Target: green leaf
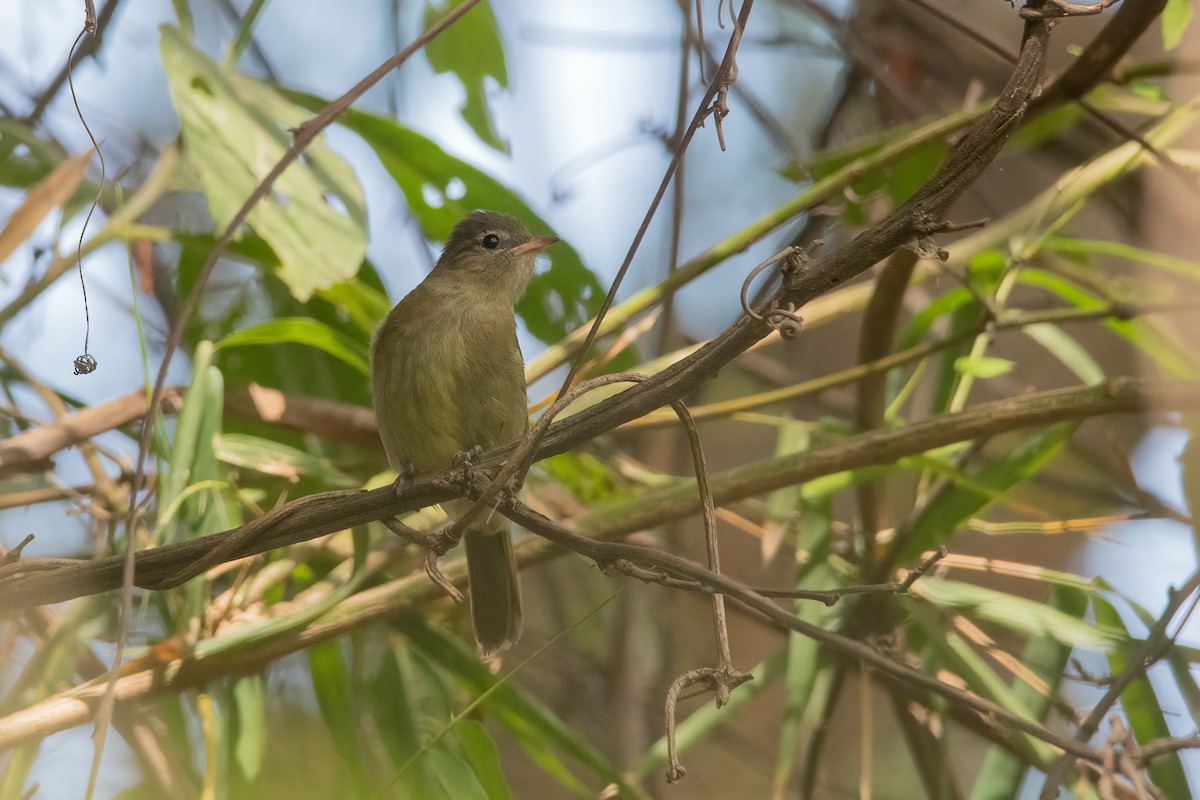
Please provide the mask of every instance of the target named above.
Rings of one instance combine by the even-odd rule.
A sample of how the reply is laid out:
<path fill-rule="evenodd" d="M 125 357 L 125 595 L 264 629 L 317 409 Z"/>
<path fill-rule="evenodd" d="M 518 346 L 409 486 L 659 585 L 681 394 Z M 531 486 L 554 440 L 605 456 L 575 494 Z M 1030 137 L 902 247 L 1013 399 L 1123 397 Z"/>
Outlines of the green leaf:
<path fill-rule="evenodd" d="M 219 484 L 219 471 L 213 448 L 214 437 L 221 431 L 224 389 L 223 374 L 211 364 L 214 348 L 210 342 L 202 342 L 195 351 L 192 382 L 185 394 L 174 431 L 166 474 L 158 499 L 159 508 L 157 539 L 161 542 L 166 537 L 169 518 L 173 516 L 187 524 L 179 527 L 188 537 L 198 537 L 226 528 L 233 521 L 227 513 L 220 493 L 209 490 Z M 211 488 L 188 493 L 188 486 L 202 484 Z M 176 515 L 176 504 L 182 502 L 183 513 Z"/>
<path fill-rule="evenodd" d="M 1140 744 L 1172 736 L 1171 732 L 1166 722 L 1162 706 L 1152 685 L 1143 671 L 1121 693 L 1121 706 L 1136 741 Z M 1155 760 L 1147 769 L 1152 782 L 1166 797 L 1182 800 L 1192 797 L 1178 751 Z M 1093 609 L 1098 624 L 1103 624 L 1120 631 L 1128 638 L 1128 631 L 1116 608 L 1099 596 L 1093 598 Z M 1129 660 L 1135 646 L 1131 641 L 1128 646 L 1108 653 L 1109 671 L 1114 675 L 1123 674 L 1130 666 Z"/>
<path fill-rule="evenodd" d="M 811 704 L 821 667 L 823 646 L 806 636 L 793 633 L 788 637 L 786 670 L 784 680 L 785 689 L 773 777 L 774 797 L 784 797 L 796 764 L 796 754 L 803 722 L 812 722 Z M 832 537 L 833 497 L 809 499 L 795 510 L 802 512 L 796 545 L 798 551 L 807 553 L 809 562 L 796 567 L 795 588 L 816 588 L 837 586 L 837 577 L 827 561 L 827 544 Z M 812 600 L 797 600 L 792 604 L 797 617 L 811 624 L 826 629 L 836 627 L 834 621 L 841 611 Z"/>
<path fill-rule="evenodd" d="M 455 754 L 442 747 L 435 747 L 429 751 L 428 756 L 433 772 L 449 796 L 455 800 L 488 800 L 488 795 L 467 763 Z"/>
<path fill-rule="evenodd" d="M 593 455 L 580 451 L 571 451 L 550 457 L 541 462 L 539 468 L 547 473 L 556 483 L 570 491 L 581 501 L 589 505 L 600 502 L 616 500 L 630 495 L 628 488 L 618 484 L 611 468 Z"/>
<path fill-rule="evenodd" d="M 913 611 L 909 627 L 914 639 L 922 638 L 926 641 L 924 672 L 935 675 L 939 669 L 948 668 L 961 678 L 971 690 L 1030 721 L 1036 721 L 1036 716 L 1014 689 L 1010 687 L 989 663 L 960 635 L 948 626 L 942 614 L 933 614 L 930 609 L 916 607 Z M 1050 746 L 1028 734 L 1015 732 L 1007 738 L 1021 756 L 1030 763 L 1046 768 L 1057 754 Z"/>
<path fill-rule="evenodd" d="M 1104 372 L 1083 346 L 1075 339 L 1067 334 L 1058 326 L 1046 323 L 1027 325 L 1022 328 L 1023 333 L 1041 345 L 1063 363 L 1085 384 L 1092 385 L 1102 382 L 1105 378 Z"/>
<path fill-rule="evenodd" d="M 961 357 L 955 360 L 954 367 L 960 374 L 983 379 L 994 378 L 1012 371 L 1015 365 L 1011 360 L 996 357 L 980 356 L 978 357 Z"/>
<path fill-rule="evenodd" d="M 933 578 L 919 580 L 912 590 L 921 597 L 939 606 L 955 609 L 967 617 L 992 623 L 1028 636 L 1046 636 L 1061 644 L 1110 652 L 1129 641 L 1128 635 L 1121 629 L 1102 624 L 1094 624 L 1058 610 L 1046 604 L 985 587 L 963 582 Z"/>
<path fill-rule="evenodd" d="M 370 375 L 370 365 L 365 347 L 326 324 L 313 319 L 299 318 L 283 318 L 269 321 L 229 334 L 215 344 L 218 350 L 244 346 L 289 343 L 302 344 L 315 347 L 335 357 L 366 375 Z"/>
<path fill-rule="evenodd" d="M 927 334 L 935 322 L 943 316 L 954 312 L 965 306 L 974 305 L 974 298 L 966 288 L 959 287 L 931 300 L 907 322 L 894 348 L 897 352 L 917 345 Z"/>
<path fill-rule="evenodd" d="M 295 483 L 302 477 L 311 477 L 333 486 L 358 486 L 360 482 L 335 467 L 326 459 L 271 440 L 245 434 L 228 433 L 216 435 L 213 446 L 218 459 L 229 464 L 284 478 Z"/>
<path fill-rule="evenodd" d="M 363 749 L 359 733 L 361 727 L 353 711 L 354 706 L 350 678 L 343 659 L 341 644 L 335 640 L 312 645 L 306 649 L 313 689 L 335 750 L 345 765 L 354 790 L 350 796 L 366 797 L 370 796 L 363 757 Z"/>
<path fill-rule="evenodd" d="M 411 213 L 429 239 L 443 242 L 456 222 L 475 209 L 488 209 L 508 213 L 522 220 L 533 232 L 550 233 L 549 226 L 515 193 L 484 172 L 448 154 L 433 141 L 389 119 L 350 108 L 339 123 L 358 134 L 372 148 L 404 194 Z M 567 242 L 559 242 L 549 252 L 552 268 L 536 275 L 516 309 L 533 336 L 546 343 L 555 342 L 589 319 L 598 309 L 606 291 L 583 264 L 577 252 Z M 297 93 L 290 94 L 298 102 L 316 108 L 324 104 L 318 99 Z"/>
<path fill-rule="evenodd" d="M 366 687 L 370 693 L 366 707 L 376 720 L 377 727 L 391 757 L 392 769 L 389 773 L 387 789 L 401 796 L 431 798 L 442 796 L 424 758 L 417 760 L 399 777 L 394 776 L 395 770 L 408 761 L 422 746 L 418 722 L 420 711 L 420 698 L 427 695 L 415 677 L 410 650 L 405 644 L 394 644 L 380 661 L 378 672 Z"/>
<path fill-rule="evenodd" d="M 1185 647 L 1179 645 L 1177 641 L 1167 649 L 1164 659 L 1168 665 L 1177 688 L 1183 698 L 1192 719 L 1200 719 L 1200 688 L 1192 674 L 1190 662 L 1195 663 L 1194 657 L 1190 659 Z M 1123 598 L 1137 616 L 1140 622 L 1149 629 L 1157 623 L 1157 616 L 1151 613 L 1143 606 L 1127 598 Z M 1096 582 L 1111 590 L 1101 579 Z"/>
<path fill-rule="evenodd" d="M 1129 320 L 1107 319 L 1104 325 L 1130 342 L 1172 377 L 1189 378 L 1193 379 L 1200 375 L 1200 368 L 1193 354 L 1182 350 L 1169 338 L 1162 335 L 1145 320 L 1139 319 Z M 1018 280 L 1023 283 L 1050 291 L 1078 308 L 1085 310 L 1106 308 L 1109 304 L 1062 276 L 1035 268 L 1021 269 Z"/>
<path fill-rule="evenodd" d="M 1050 237 L 1042 246 L 1046 250 L 1074 256 L 1089 255 L 1106 255 L 1142 266 L 1151 266 L 1193 280 L 1200 281 L 1200 263 L 1120 242 L 1100 240 L 1085 240 L 1057 237 Z"/>
<path fill-rule="evenodd" d="M 1028 435 L 1017 446 L 1009 448 L 973 476 L 978 486 L 991 488 L 991 492 L 984 492 L 973 486 L 958 482 L 941 491 L 921 512 L 912 524 L 903 546 L 902 559 L 910 559 L 929 549 L 936 547 L 952 535 L 971 517 L 993 502 L 997 496 L 1035 474 L 1056 454 L 1070 437 L 1076 426 L 1071 423 L 1057 425 Z"/>
<path fill-rule="evenodd" d="M 234 760 L 244 780 L 253 785 L 261 772 L 265 750 L 266 732 L 263 677 L 259 674 L 234 678 L 232 687 L 233 717 L 236 722 L 232 735 Z"/>
<path fill-rule="evenodd" d="M 169 87 L 180 118 L 184 157 L 198 178 L 217 228 L 224 228 L 292 143 L 290 130 L 307 120 L 304 112 L 263 83 L 226 70 L 195 48 L 175 27 L 163 25 L 160 47 Z M 279 274 L 298 300 L 306 300 L 317 290 L 351 278 L 357 271 L 366 249 L 366 216 L 362 192 L 349 165 L 318 139 L 305 148 L 303 158 L 290 166 L 274 183 L 269 195 L 255 205 L 248 218 L 249 225 L 269 244 L 280 260 Z"/>
<path fill-rule="evenodd" d="M 1053 699 L 1057 694 L 1072 648 L 1049 636 L 1039 636 L 1030 638 L 1021 656 L 1021 662 L 1038 673 L 1046 681 L 1048 693 L 1043 692 L 1019 679 L 1015 679 L 1011 689 L 1015 697 L 1030 710 L 1034 717 L 1044 723 L 1053 707 Z M 969 800 L 1015 800 L 1019 793 L 1027 765 L 1003 748 L 993 745 L 988 751 L 974 784 Z M 1075 618 L 1081 619 L 1088 609 L 1088 596 L 1084 592 L 1062 587 L 1055 587 L 1047 602 L 1048 606 Z"/>
<path fill-rule="evenodd" d="M 502 769 L 495 744 L 481 723 L 475 720 L 467 719 L 459 722 L 454 730 L 465 759 L 470 766 L 476 778 L 486 793 L 488 800 L 509 800 L 511 794 Z"/>
<path fill-rule="evenodd" d="M 344 311 L 352 323 L 367 335 L 372 335 L 391 309 L 392 305 L 385 293 L 356 278 L 319 291 L 318 295 Z"/>
<path fill-rule="evenodd" d="M 575 759 L 606 783 L 614 783 L 634 797 L 641 797 L 597 749 L 544 705 L 511 682 L 498 687 L 483 703 L 483 708 L 507 728 L 532 761 L 571 792 L 582 797 L 594 797 L 595 792 L 577 778 L 555 753 L 556 749 Z M 415 647 L 477 693 L 487 690 L 498 680 L 461 641 L 419 619 L 410 617 L 401 621 L 401 626 Z"/>
<path fill-rule="evenodd" d="M 785 540 L 792 537 L 799 528 L 802 520 L 802 502 L 804 489 L 800 486 L 788 486 L 769 493 L 766 500 L 766 512 L 762 527 L 764 532 L 760 547 L 764 564 L 772 560 Z M 811 436 L 807 423 L 798 423 L 785 415 L 778 430 L 775 448 L 775 456 L 808 451 L 811 447 Z"/>
<path fill-rule="evenodd" d="M 494 15 L 488 4 L 481 4 L 468 12 L 446 31 L 425 45 L 425 53 L 430 65 L 436 73 L 452 72 L 459 78 L 467 95 L 461 110 L 463 118 L 482 141 L 501 151 L 508 152 L 507 144 L 495 129 L 488 104 L 487 79 L 491 77 L 500 88 L 507 87 L 508 78 L 503 49 Z M 464 0 L 453 0 L 448 4 L 435 0 L 427 6 L 425 17 L 426 27 L 445 16 L 452 7 L 457 7 Z"/>
<path fill-rule="evenodd" d="M 15 119 L 5 117 L 0 119 L 0 185 L 21 189 L 27 188 L 44 179 L 66 155 L 60 145 L 40 139 L 29 126 Z"/>
<path fill-rule="evenodd" d="M 1175 49 L 1181 42 L 1192 17 L 1191 0 L 1168 0 L 1161 16 L 1163 45 L 1165 50 Z"/>

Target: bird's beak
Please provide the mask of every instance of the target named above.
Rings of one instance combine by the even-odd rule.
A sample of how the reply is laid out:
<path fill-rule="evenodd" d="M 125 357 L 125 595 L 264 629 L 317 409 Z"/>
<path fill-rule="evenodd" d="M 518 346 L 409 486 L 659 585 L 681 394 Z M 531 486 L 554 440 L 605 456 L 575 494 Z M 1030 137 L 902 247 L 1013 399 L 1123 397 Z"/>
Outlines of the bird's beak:
<path fill-rule="evenodd" d="M 536 254 L 540 253 L 550 246 L 559 241 L 558 237 L 551 235 L 546 235 L 542 236 L 535 236 L 528 241 L 515 247 L 510 251 L 513 255 Z"/>

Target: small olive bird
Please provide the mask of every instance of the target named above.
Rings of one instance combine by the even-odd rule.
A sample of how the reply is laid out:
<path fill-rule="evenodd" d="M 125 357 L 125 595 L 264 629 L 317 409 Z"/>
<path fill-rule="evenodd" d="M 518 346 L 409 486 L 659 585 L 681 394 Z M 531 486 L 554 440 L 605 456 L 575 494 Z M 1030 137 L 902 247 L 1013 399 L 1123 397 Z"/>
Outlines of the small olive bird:
<path fill-rule="evenodd" d="M 392 309 L 374 338 L 371 351 L 374 402 L 380 435 L 391 466 L 402 474 L 435 471 L 450 467 L 456 456 L 478 446 L 488 450 L 515 441 L 526 432 L 528 421 L 524 364 L 516 333 L 514 309 L 533 275 L 536 256 L 559 239 L 553 236 L 534 236 L 516 219 L 496 212 L 476 211 L 461 220 L 453 229 L 437 263 L 427 277 Z M 485 658 L 515 644 L 523 629 L 520 590 L 512 549 L 509 521 L 497 513 L 479 515 L 465 535 L 472 620 L 477 643 Z M 446 504 L 451 518 L 464 513 L 471 503 L 462 499 Z"/>

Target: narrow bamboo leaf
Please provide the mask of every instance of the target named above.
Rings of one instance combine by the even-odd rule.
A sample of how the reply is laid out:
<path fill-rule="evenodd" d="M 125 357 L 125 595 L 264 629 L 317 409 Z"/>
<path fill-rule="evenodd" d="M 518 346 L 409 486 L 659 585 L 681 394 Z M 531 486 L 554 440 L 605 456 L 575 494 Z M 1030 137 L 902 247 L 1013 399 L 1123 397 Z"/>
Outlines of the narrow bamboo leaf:
<path fill-rule="evenodd" d="M 770 563 L 786 539 L 796 531 L 799 520 L 802 488 L 797 485 L 770 492 L 766 501 L 766 516 L 763 524 L 764 534 L 761 545 L 763 563 Z M 807 423 L 797 423 L 785 417 L 778 430 L 775 449 L 776 456 L 805 451 L 810 447 L 810 435 Z"/>
<path fill-rule="evenodd" d="M 252 786 L 261 772 L 265 751 L 266 729 L 263 675 L 259 674 L 234 678 L 232 687 L 233 714 L 229 716 L 236 720 L 236 726 L 232 733 L 234 761 L 243 779 Z"/>
<path fill-rule="evenodd" d="M 215 455 L 222 461 L 229 464 L 284 478 L 295 483 L 302 477 L 310 477 L 330 486 L 357 486 L 360 482 L 333 466 L 327 459 L 266 439 L 249 435 L 232 433 L 218 435 L 214 441 Z"/>
<path fill-rule="evenodd" d="M 954 485 L 942 492 L 923 510 L 913 524 L 903 551 L 903 559 L 910 559 L 927 550 L 935 548 L 961 527 L 971 517 L 978 513 L 993 501 L 994 495 L 984 494 L 968 486 Z M 1028 435 L 1021 443 L 1001 454 L 974 476 L 978 483 L 1000 492 L 1007 491 L 1038 472 L 1060 449 L 1070 437 L 1076 427 L 1074 423 L 1057 425 Z"/>
<path fill-rule="evenodd" d="M 958 360 L 968 355 L 972 345 L 972 341 L 968 338 L 960 343 L 951 346 L 941 351 L 932 408 L 935 412 L 943 412 L 947 410 L 956 387 L 963 376 L 957 368 Z M 977 329 L 981 313 L 975 303 L 961 305 L 949 314 L 949 326 L 945 336 L 953 337 Z"/>
<path fill-rule="evenodd" d="M 1191 2 L 1187 0 L 1168 0 L 1161 19 L 1163 45 L 1165 50 L 1172 50 L 1179 46 L 1190 23 L 1193 11 Z"/>
<path fill-rule="evenodd" d="M 1121 694 L 1121 707 L 1136 741 L 1141 744 L 1172 735 L 1165 719 L 1162 706 L 1150 681 L 1143 671 Z M 1148 770 L 1150 779 L 1165 797 L 1182 800 L 1193 797 L 1178 752 L 1153 761 Z M 1118 611 L 1104 598 L 1097 596 L 1092 598 L 1096 622 L 1122 631 L 1128 638 L 1128 632 Z M 1108 653 L 1110 672 L 1114 675 L 1123 674 L 1129 667 L 1132 644 L 1128 647 L 1116 649 Z"/>
<path fill-rule="evenodd" d="M 642 797 L 607 760 L 603 755 L 549 709 L 509 681 L 501 686 L 484 702 L 483 707 L 511 732 L 526 754 L 549 775 L 557 780 L 568 790 L 582 797 L 594 797 L 595 791 L 579 781 L 553 751 L 556 749 L 574 758 L 598 776 L 605 784 L 614 783 L 633 796 Z M 481 692 L 494 685 L 497 679 L 460 641 L 416 619 L 408 618 L 402 622 L 402 627 L 415 646 L 475 692 Z"/>
<path fill-rule="evenodd" d="M 1048 693 L 1043 693 L 1018 678 L 1012 684 L 1012 692 L 1032 713 L 1039 721 L 1045 722 L 1050 712 L 1072 649 L 1051 636 L 1031 637 L 1022 652 L 1021 661 L 1046 681 Z M 968 800 L 1016 800 L 1019 794 L 1023 777 L 1031 765 L 1018 759 L 1006 750 L 992 745 L 985 757 Z M 1048 606 L 1077 619 L 1082 619 L 1088 608 L 1088 595 L 1082 591 L 1056 586 L 1047 602 Z"/>
<path fill-rule="evenodd" d="M 914 608 L 909 623 L 927 644 L 926 672 L 932 674 L 938 669 L 947 668 L 963 679 L 972 691 L 1031 721 L 1036 721 L 1036 716 L 1020 697 L 1005 681 L 962 637 L 947 626 L 942 616 L 930 613 L 928 609 Z M 1009 739 L 1027 762 L 1045 769 L 1054 759 L 1057 753 L 1050 746 L 1027 734 L 1014 732 Z"/>
<path fill-rule="evenodd" d="M 1004 490 L 994 488 L 978 480 L 955 467 L 951 460 L 923 455 L 900 459 L 897 463 L 907 469 L 922 470 L 930 474 L 945 478 L 956 486 L 967 489 L 983 497 L 988 498 L 990 502 L 1001 502 L 1008 496 Z"/>
<path fill-rule="evenodd" d="M 384 774 L 392 775 L 421 748 L 421 735 L 418 722 L 422 692 L 414 673 L 407 646 L 398 644 L 390 649 L 386 657 L 382 658 L 379 671 L 369 685 L 373 700 L 368 706 L 369 712 L 376 718 L 377 726 L 391 756 L 391 769 Z M 388 792 L 395 791 L 398 796 L 433 798 L 441 795 L 440 788 L 424 759 L 416 761 L 398 780 L 393 780 L 386 788 Z"/>
<path fill-rule="evenodd" d="M 899 351 L 913 347 L 920 343 L 939 319 L 975 302 L 967 288 L 959 287 L 931 300 L 908 320 L 896 341 L 895 349 Z"/>
<path fill-rule="evenodd" d="M 225 69 L 202 53 L 176 27 L 162 26 L 160 51 L 172 98 L 180 116 L 184 156 L 198 178 L 217 228 L 224 228 L 292 143 L 289 130 L 306 121 L 306 114 L 267 85 Z M 253 207 L 247 223 L 269 244 L 280 260 L 279 274 L 298 300 L 305 301 L 316 291 L 352 277 L 358 269 L 366 249 L 365 210 L 362 192 L 349 165 L 318 139 L 305 148 L 303 159 L 291 165 L 275 182 L 269 195 Z"/>
<path fill-rule="evenodd" d="M 354 796 L 363 798 L 372 796 L 369 788 L 359 735 L 361 727 L 355 717 L 353 700 L 350 687 L 350 678 L 345 665 L 339 641 L 332 641 L 309 646 L 306 651 L 313 689 L 323 718 L 328 729 L 334 748 L 347 770 Z"/>
<path fill-rule="evenodd" d="M 16 748 L 6 755 L 5 769 L 0 777 L 0 798 L 16 800 L 22 800 L 36 796 L 37 792 L 36 785 L 30 786 L 26 785 L 29 772 L 40 750 L 41 739 Z"/>
<path fill-rule="evenodd" d="M 169 465 L 166 478 L 158 492 L 159 507 L 164 510 L 171 506 L 189 482 L 199 429 L 202 423 L 206 404 L 205 385 L 209 375 L 207 368 L 211 363 L 213 347 L 211 342 L 201 342 L 194 353 L 192 382 L 184 396 L 177 418 L 168 461 Z"/>
<path fill-rule="evenodd" d="M 224 528 L 231 521 L 220 492 L 210 489 L 182 498 L 188 486 L 198 483 L 219 486 L 219 472 L 213 449 L 213 439 L 221 430 L 224 388 L 222 373 L 211 365 L 213 348 L 210 342 L 203 342 L 197 347 L 194 359 L 192 383 L 185 394 L 172 441 L 167 472 L 158 499 L 159 512 L 157 538 L 161 542 L 168 532 L 167 513 L 187 524 L 181 527 L 189 537 L 203 536 Z M 181 503 L 182 511 L 177 511 L 177 503 Z"/>
<path fill-rule="evenodd" d="M 464 758 L 473 772 L 475 777 L 486 793 L 488 800 L 509 800 L 511 794 L 503 772 L 495 744 L 481 723 L 475 720 L 466 719 L 460 722 L 454 730 Z"/>
<path fill-rule="evenodd" d="M 448 795 L 455 800 L 488 800 L 488 795 L 467 763 L 457 755 L 442 747 L 435 747 L 427 753 L 434 773 Z"/>
<path fill-rule="evenodd" d="M 1177 257 L 1118 241 L 1096 240 L 1085 240 L 1057 237 L 1052 237 L 1041 245 L 1046 250 L 1077 256 L 1090 255 L 1106 255 L 1121 259 L 1137 265 L 1154 267 L 1193 280 L 1200 281 L 1200 262 Z"/>
<path fill-rule="evenodd" d="M 1024 334 L 1040 344 L 1066 366 L 1084 383 L 1090 385 L 1102 382 L 1106 377 L 1102 369 L 1082 345 L 1056 325 L 1046 324 L 1026 325 L 1022 330 Z"/>
<path fill-rule="evenodd" d="M 1042 603 L 985 587 L 967 583 L 936 578 L 929 578 L 916 582 L 911 591 L 936 605 L 954 609 L 971 619 L 989 622 L 1028 636 L 1046 636 L 1064 645 L 1112 652 L 1130 640 L 1124 629 L 1091 623 Z"/>
<path fill-rule="evenodd" d="M 1200 661 L 1194 651 L 1175 643 L 1168 650 L 1164 658 L 1169 667 L 1178 689 L 1188 707 L 1188 712 L 1192 719 L 1200 719 L 1200 688 L 1192 674 L 1191 665 Z M 1126 597 L 1122 597 L 1141 621 L 1148 629 L 1156 623 L 1156 617 L 1143 606 Z"/>
<path fill-rule="evenodd" d="M 365 375 L 370 375 L 369 361 L 365 349 L 361 344 L 317 320 L 301 318 L 287 318 L 272 320 L 231 333 L 215 344 L 218 350 L 255 345 L 268 345 L 286 343 L 301 344 L 315 347 L 353 367 Z"/>
<path fill-rule="evenodd" d="M 488 4 L 480 4 L 466 14 L 453 26 L 425 46 L 425 53 L 431 67 L 438 73 L 452 72 L 459 78 L 466 93 L 465 101 L 461 109 L 462 117 L 482 141 L 499 150 L 507 152 L 507 143 L 495 129 L 489 105 L 487 91 L 489 79 L 500 88 L 507 87 L 508 78 L 503 49 L 495 17 Z M 453 0 L 448 4 L 439 0 L 433 0 L 426 8 L 425 21 L 427 26 L 447 15 L 450 6 L 458 6 L 462 0 Z"/>
<path fill-rule="evenodd" d="M 60 162 L 44 179 L 27 191 L 21 204 L 12 212 L 0 233 L 0 263 L 4 262 L 34 231 L 41 222 L 51 211 L 67 202 L 82 182 L 93 152 L 89 150 Z"/>
<path fill-rule="evenodd" d="M 1192 353 L 1182 351 L 1172 340 L 1156 331 L 1151 323 L 1141 319 L 1126 320 L 1108 319 L 1103 325 L 1135 346 L 1167 373 L 1174 377 L 1195 379 L 1200 376 L 1200 366 Z M 1020 282 L 1046 290 L 1060 297 L 1080 309 L 1101 309 L 1109 307 L 1108 303 L 1064 277 L 1040 269 L 1026 268 L 1019 275 Z"/>
<path fill-rule="evenodd" d="M 784 798 L 796 764 L 796 756 L 801 727 L 809 714 L 809 706 L 820 670 L 821 646 L 810 638 L 793 633 L 788 637 L 786 669 L 784 679 L 785 693 L 778 737 L 778 746 L 773 776 L 773 798 Z M 827 497 L 808 499 L 795 511 L 802 512 L 802 520 L 796 538 L 796 551 L 806 554 L 808 564 L 801 564 L 796 571 L 796 589 L 838 586 L 838 577 L 829 566 L 825 553 L 832 534 L 832 497 Z M 831 626 L 838 611 L 819 602 L 798 600 L 793 602 L 796 617 L 822 628 Z"/>

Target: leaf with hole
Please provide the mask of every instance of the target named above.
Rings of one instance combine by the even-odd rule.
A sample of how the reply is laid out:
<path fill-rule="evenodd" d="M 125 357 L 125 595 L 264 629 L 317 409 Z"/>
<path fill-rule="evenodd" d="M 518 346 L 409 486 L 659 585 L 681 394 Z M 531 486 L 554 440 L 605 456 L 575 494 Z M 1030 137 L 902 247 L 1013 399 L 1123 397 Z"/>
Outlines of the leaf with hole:
<path fill-rule="evenodd" d="M 227 70 L 202 53 L 175 28 L 163 25 L 160 46 L 164 69 L 180 121 L 184 157 L 198 178 L 217 228 L 224 229 L 293 142 L 289 130 L 305 122 L 307 115 L 266 84 Z M 279 274 L 298 300 L 306 300 L 317 290 L 351 278 L 357 271 L 366 249 L 366 215 L 362 191 L 349 165 L 319 138 L 274 183 L 270 192 L 250 210 L 247 222 L 279 257 Z"/>

